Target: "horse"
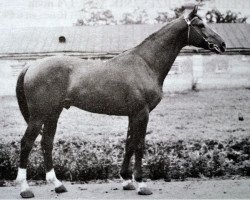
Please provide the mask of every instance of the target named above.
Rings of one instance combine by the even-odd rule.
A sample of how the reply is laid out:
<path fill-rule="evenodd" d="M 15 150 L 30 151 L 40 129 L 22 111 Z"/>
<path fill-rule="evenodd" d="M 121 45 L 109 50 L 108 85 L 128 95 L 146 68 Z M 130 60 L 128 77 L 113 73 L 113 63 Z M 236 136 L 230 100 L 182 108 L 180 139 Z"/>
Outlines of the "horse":
<path fill-rule="evenodd" d="M 186 14 L 165 25 L 159 30 L 148 37 L 138 45 L 106 61 L 98 64 L 78 58 L 67 56 L 58 56 L 46 58 L 37 61 L 30 66 L 23 69 L 18 78 L 16 88 L 16 94 L 20 110 L 28 126 L 21 141 L 20 161 L 16 180 L 21 186 L 21 197 L 26 198 L 32 198 L 34 195 L 27 182 L 27 164 L 30 151 L 34 142 L 38 135 L 42 132 L 41 146 L 44 158 L 47 182 L 52 183 L 55 188 L 55 192 L 62 193 L 67 191 L 62 182 L 57 179 L 53 166 L 52 156 L 53 142 L 60 114 L 64 108 L 68 109 L 73 106 L 89 112 L 111 115 L 124 116 L 128 116 L 128 128 L 125 147 L 124 159 L 121 167 L 120 174 L 123 180 L 122 186 L 124 190 L 135 190 L 137 185 L 137 190 L 139 195 L 151 195 L 152 191 L 144 181 L 142 167 L 142 161 L 145 142 L 146 131 L 150 112 L 156 107 L 163 97 L 163 93 L 162 89 L 164 80 L 168 73 L 175 59 L 182 48 L 188 45 L 199 47 L 219 54 L 225 51 L 226 45 L 222 38 L 205 24 L 197 13 L 197 5 Z M 135 161 L 133 171 L 129 168 L 131 157 L 135 155 Z"/>

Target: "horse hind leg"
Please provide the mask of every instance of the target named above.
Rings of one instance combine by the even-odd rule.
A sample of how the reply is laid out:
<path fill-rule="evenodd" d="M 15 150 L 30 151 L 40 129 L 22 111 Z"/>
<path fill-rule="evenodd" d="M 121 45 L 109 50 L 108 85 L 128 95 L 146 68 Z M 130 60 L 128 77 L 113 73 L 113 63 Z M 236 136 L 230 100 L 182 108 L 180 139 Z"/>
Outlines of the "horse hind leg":
<path fill-rule="evenodd" d="M 42 138 L 41 143 L 43 153 L 44 157 L 44 161 L 46 170 L 46 178 L 47 182 L 52 183 L 55 187 L 55 191 L 56 193 L 60 193 L 67 192 L 67 191 L 62 182 L 57 179 L 53 166 L 52 154 L 53 146 L 53 142 L 56 131 L 58 119 L 62 109 L 61 109 L 59 110 L 58 110 L 51 116 L 46 119 L 44 125 Z"/>
<path fill-rule="evenodd" d="M 17 175 L 16 182 L 20 184 L 21 186 L 21 191 L 20 196 L 21 194 L 22 198 L 30 198 L 34 197 L 34 195 L 32 191 L 31 191 L 27 182 L 27 168 L 28 158 L 33 145 L 35 140 L 37 137 L 42 127 L 43 122 L 42 121 L 40 118 L 31 116 L 29 122 L 28 121 L 28 126 L 23 137 L 21 141 L 21 145 L 20 162 Z"/>

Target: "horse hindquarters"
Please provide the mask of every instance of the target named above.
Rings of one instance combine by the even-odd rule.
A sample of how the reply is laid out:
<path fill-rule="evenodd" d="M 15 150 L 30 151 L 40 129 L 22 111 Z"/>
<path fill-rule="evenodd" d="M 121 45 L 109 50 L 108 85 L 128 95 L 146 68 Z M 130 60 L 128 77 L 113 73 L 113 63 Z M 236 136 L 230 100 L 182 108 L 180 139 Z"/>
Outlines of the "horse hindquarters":
<path fill-rule="evenodd" d="M 21 184 L 21 196 L 24 198 L 28 198 L 35 197 L 29 187 L 26 179 L 28 158 L 33 145 L 35 140 L 42 129 L 42 125 L 44 125 L 44 130 L 42 143 L 42 147 L 44 155 L 46 168 L 47 170 L 46 179 L 56 185 L 56 192 L 65 192 L 66 190 L 60 181 L 58 181 L 55 175 L 54 171 L 52 167 L 52 156 L 53 140 L 56 129 L 57 120 L 62 110 L 60 103 L 60 99 L 62 98 L 62 90 L 56 91 L 56 87 L 64 80 L 62 80 L 54 86 L 53 84 L 61 77 L 54 74 L 50 75 L 50 77 L 54 76 L 57 78 L 51 80 L 45 78 L 42 67 L 40 73 L 34 73 L 34 69 L 40 69 L 31 67 L 28 71 L 27 68 L 23 70 L 19 76 L 17 83 L 16 90 L 19 107 L 23 116 L 25 120 L 28 124 L 26 131 L 21 141 L 21 146 L 20 161 L 17 178 L 17 182 Z M 47 82 L 53 86 L 48 85 Z"/>
<path fill-rule="evenodd" d="M 24 85 L 24 78 L 26 73 L 29 67 L 25 67 L 21 72 L 18 78 L 16 88 L 16 95 L 19 107 L 20 110 L 28 126 L 23 137 L 21 141 L 21 145 L 20 160 L 17 178 L 16 179 L 17 182 L 21 184 L 21 196 L 24 198 L 29 198 L 34 197 L 34 195 L 31 191 L 28 184 L 26 179 L 27 177 L 27 172 L 26 168 L 27 168 L 28 157 L 31 150 L 34 142 L 40 131 L 42 126 L 42 121 L 36 118 L 32 118 L 31 119 L 25 94 Z"/>

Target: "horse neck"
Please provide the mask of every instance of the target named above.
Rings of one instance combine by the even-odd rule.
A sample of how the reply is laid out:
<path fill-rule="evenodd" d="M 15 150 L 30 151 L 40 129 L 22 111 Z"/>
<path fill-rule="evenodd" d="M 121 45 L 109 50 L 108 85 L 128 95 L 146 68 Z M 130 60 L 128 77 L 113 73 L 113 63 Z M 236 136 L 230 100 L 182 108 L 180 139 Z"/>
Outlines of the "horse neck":
<path fill-rule="evenodd" d="M 162 87 L 163 82 L 169 71 L 178 54 L 182 48 L 186 45 L 187 39 L 187 25 L 182 16 L 181 18 L 177 19 L 166 25 L 161 29 L 147 38 L 139 45 L 135 49 L 138 54 L 143 58 L 148 65 L 155 73 L 159 83 Z"/>

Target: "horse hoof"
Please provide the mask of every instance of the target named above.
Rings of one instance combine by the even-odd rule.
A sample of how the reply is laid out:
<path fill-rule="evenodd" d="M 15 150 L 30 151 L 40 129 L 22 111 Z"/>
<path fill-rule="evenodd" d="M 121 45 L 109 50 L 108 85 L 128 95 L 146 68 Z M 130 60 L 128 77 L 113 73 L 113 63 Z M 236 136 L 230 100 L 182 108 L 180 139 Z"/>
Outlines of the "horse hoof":
<path fill-rule="evenodd" d="M 58 193 L 62 193 L 67 192 L 67 190 L 64 185 L 62 185 L 60 186 L 56 188 L 55 187 L 55 192 Z"/>
<path fill-rule="evenodd" d="M 132 184 L 134 183 L 128 183 L 127 185 L 123 186 L 123 190 L 135 190 L 136 189 L 134 185 Z"/>
<path fill-rule="evenodd" d="M 154 193 L 150 190 L 150 189 L 146 187 L 143 187 L 139 189 L 138 194 L 141 195 L 150 195 Z"/>
<path fill-rule="evenodd" d="M 33 198 L 34 196 L 33 192 L 31 190 L 27 190 L 20 193 L 20 194 L 22 198 Z"/>

